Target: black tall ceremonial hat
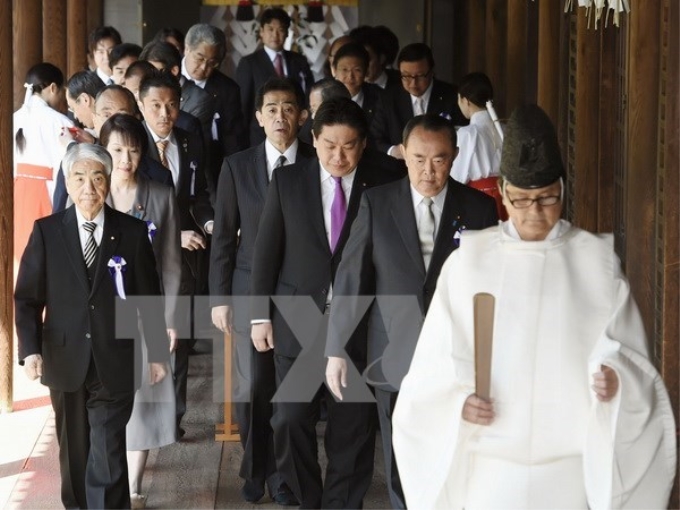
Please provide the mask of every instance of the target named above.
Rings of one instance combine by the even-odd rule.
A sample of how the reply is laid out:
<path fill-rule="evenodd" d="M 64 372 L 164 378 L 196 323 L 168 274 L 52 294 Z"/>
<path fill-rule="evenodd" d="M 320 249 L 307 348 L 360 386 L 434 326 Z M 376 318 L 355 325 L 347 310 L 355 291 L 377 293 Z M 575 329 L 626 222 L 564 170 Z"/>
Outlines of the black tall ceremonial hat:
<path fill-rule="evenodd" d="M 516 187 L 527 189 L 546 187 L 564 176 L 564 169 L 556 133 L 551 121 L 542 109 L 536 105 L 526 105 L 518 108 L 514 111 L 505 128 L 500 169 L 500 173 L 505 180 Z"/>

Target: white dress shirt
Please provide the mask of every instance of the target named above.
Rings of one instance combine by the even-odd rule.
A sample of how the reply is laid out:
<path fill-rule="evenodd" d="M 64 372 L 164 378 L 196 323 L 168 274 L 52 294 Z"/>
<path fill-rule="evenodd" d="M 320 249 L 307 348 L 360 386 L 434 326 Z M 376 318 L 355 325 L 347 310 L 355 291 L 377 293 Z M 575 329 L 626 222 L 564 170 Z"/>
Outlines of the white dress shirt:
<path fill-rule="evenodd" d="M 149 128 L 149 132 L 151 133 L 154 143 L 163 140 L 168 141 L 165 151 L 165 157 L 167 160 L 169 169 L 172 175 L 174 186 L 177 194 L 178 188 L 179 190 L 178 182 L 180 170 L 180 163 L 179 150 L 176 139 L 172 131 L 166 138 L 162 138 L 157 135 Z"/>
<path fill-rule="evenodd" d="M 502 143 L 491 118 L 485 109 L 472 114 L 469 125 L 457 128 L 457 143 L 459 150 L 457 155 L 453 162 L 452 167 L 451 177 L 464 184 L 468 182 L 499 175 Z"/>
<path fill-rule="evenodd" d="M 188 72 L 186 65 L 186 57 L 184 57 L 181 62 L 181 72 L 182 76 L 186 78 L 187 80 L 192 81 L 198 86 L 203 89 L 205 88 L 206 82 L 208 80 L 203 80 L 199 81 L 192 78 Z"/>
<path fill-rule="evenodd" d="M 363 107 L 364 98 L 364 94 L 363 89 L 360 89 L 358 93 L 354 96 L 351 97 L 352 101 L 353 101 L 361 107 Z"/>
<path fill-rule="evenodd" d="M 284 153 L 279 152 L 267 138 L 265 141 L 265 150 L 267 165 L 268 178 L 270 182 L 278 161 L 279 157 L 282 155 L 286 157 L 287 161 L 286 165 L 290 165 L 296 163 L 296 156 L 299 144 L 297 137 L 292 144 L 288 147 Z"/>
<path fill-rule="evenodd" d="M 105 215 L 103 206 L 93 220 L 86 220 L 77 207 L 75 207 L 79 236 L 81 247 L 81 251 L 84 252 L 86 244 L 89 238 L 90 234 L 83 226 L 83 224 L 90 221 L 98 224 L 93 233 L 97 246 L 101 246 L 101 243 L 103 235 L 104 219 Z"/>
<path fill-rule="evenodd" d="M 423 113 L 427 113 L 433 86 L 434 81 L 433 79 L 428 87 L 425 91 L 421 96 L 414 96 L 409 94 L 411 99 L 412 108 L 415 116 L 416 106 L 416 101 L 421 98 L 422 102 L 423 108 Z"/>
<path fill-rule="evenodd" d="M 282 67 L 285 78 L 288 76 L 288 71 L 286 61 L 283 50 L 279 52 L 276 52 L 265 46 L 263 48 L 266 53 L 271 61 L 275 69 L 274 61 L 277 54 L 280 54 L 281 56 Z"/>
<path fill-rule="evenodd" d="M 97 76 L 103 81 L 106 86 L 113 84 L 113 81 L 111 76 L 109 76 L 98 68 L 97 67 L 96 72 Z"/>
<path fill-rule="evenodd" d="M 331 238 L 331 209 L 335 192 L 335 182 L 329 172 L 320 163 L 320 171 L 321 191 L 324 222 L 327 239 L 330 246 Z M 347 205 L 349 205 L 350 196 L 355 175 L 356 175 L 356 167 L 348 174 L 342 177 L 342 186 L 345 196 Z"/>
<path fill-rule="evenodd" d="M 435 232 L 435 240 L 436 240 L 438 229 L 441 221 L 448 185 L 447 183 L 442 190 L 436 195 L 431 198 L 433 202 L 432 211 L 434 216 Z M 410 185 L 412 200 L 416 221 L 416 225 L 419 225 L 421 216 L 425 213 L 426 206 L 421 202 L 425 197 L 420 194 L 412 185 Z"/>

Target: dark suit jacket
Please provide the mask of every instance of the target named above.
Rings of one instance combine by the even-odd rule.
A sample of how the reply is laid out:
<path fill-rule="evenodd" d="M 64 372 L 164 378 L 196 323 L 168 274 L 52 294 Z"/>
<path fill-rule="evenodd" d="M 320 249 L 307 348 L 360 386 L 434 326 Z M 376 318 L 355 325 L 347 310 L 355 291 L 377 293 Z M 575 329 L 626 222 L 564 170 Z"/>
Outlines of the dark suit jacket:
<path fill-rule="evenodd" d="M 390 147 L 402 143 L 402 136 L 403 130 L 407 123 L 414 115 L 410 95 L 402 86 L 385 89 L 378 103 L 370 128 L 371 139 L 377 149 L 385 153 Z M 439 80 L 435 79 L 427 109 L 427 113 L 445 116 L 451 119 L 454 125 L 467 125 L 469 122 L 461 113 L 457 103 L 457 90 L 455 86 Z"/>
<path fill-rule="evenodd" d="M 140 174 L 145 176 L 151 180 L 167 186 L 173 187 L 172 173 L 158 162 L 145 155 L 140 161 L 137 171 Z M 59 212 L 65 209 L 67 205 L 68 197 L 62 167 L 58 172 L 53 195 L 53 213 Z"/>
<path fill-rule="evenodd" d="M 364 96 L 362 107 L 369 125 L 370 126 L 380 98 L 384 91 L 379 86 L 368 83 L 362 83 L 362 89 Z"/>
<path fill-rule="evenodd" d="M 362 198 L 360 210 L 352 228 L 334 283 L 334 296 L 325 356 L 346 357 L 343 347 L 345 340 L 352 336 L 362 317 L 356 308 L 345 303 L 336 306 L 339 296 L 381 296 L 381 302 L 372 304 L 368 312 L 368 327 L 365 338 L 368 346 L 369 379 L 385 390 L 396 389 L 385 384 L 380 361 L 390 340 L 400 345 L 392 345 L 391 356 L 381 361 L 390 365 L 388 375 L 390 382 L 394 382 L 396 373 L 400 373 L 399 382 L 408 369 L 425 313 L 429 306 L 442 265 L 459 243 L 454 236 L 463 229 L 482 229 L 497 223 L 498 219 L 494 200 L 485 194 L 461 184 L 449 178 L 445 202 L 429 267 L 425 270 L 418 234 L 409 179 L 405 179 L 367 191 Z M 417 306 L 403 300 L 382 301 L 382 296 L 414 296 Z"/>
<path fill-rule="evenodd" d="M 265 146 L 261 144 L 231 156 L 225 159 L 221 173 L 218 189 L 215 211 L 215 221 L 212 239 L 209 282 L 210 286 L 211 306 L 230 304 L 230 296 L 250 296 L 250 279 L 255 241 L 262 212 L 267 194 L 268 180 Z M 249 320 L 248 307 L 234 306 L 234 322 L 237 330 L 244 333 L 249 331 Z M 316 154 L 313 147 L 300 142 L 296 157 L 296 164 L 305 164 L 315 158 Z"/>
<path fill-rule="evenodd" d="M 271 318 L 274 332 L 276 354 L 291 357 L 297 356 L 300 351 L 300 345 L 275 306 L 270 312 L 269 299 L 263 299 L 258 296 L 286 295 L 310 296 L 320 311 L 324 309 L 328 293 L 348 237 L 351 224 L 357 213 L 362 192 L 366 189 L 392 181 L 393 177 L 361 163 L 357 167 L 351 193 L 348 199 L 346 219 L 334 253 L 330 250 L 324 225 L 320 178 L 320 167 L 318 161 L 314 160 L 305 164 L 287 166 L 276 171 L 270 184 L 255 244 L 251 285 L 251 319 L 266 319 Z M 366 358 L 360 350 L 349 354 L 355 359 Z"/>
<path fill-rule="evenodd" d="M 72 392 L 83 384 L 92 357 L 96 365 L 99 378 L 105 388 L 113 394 L 134 391 L 135 371 L 139 373 L 141 357 L 134 340 L 137 335 L 137 309 L 141 318 L 150 361 L 161 362 L 168 360 L 167 340 L 161 300 L 146 300 L 138 309 L 127 300 L 118 300 L 118 314 L 124 308 L 124 323 L 129 324 L 129 334 L 116 339 L 116 291 L 107 264 L 114 255 L 121 256 L 126 262 L 123 278 L 126 295 L 160 295 L 160 289 L 153 251 L 147 236 L 147 228 L 144 222 L 105 206 L 104 229 L 93 280 L 90 284 L 82 253 L 75 209 L 74 205 L 62 212 L 37 220 L 21 262 L 15 292 L 15 308 L 20 364 L 30 354 L 41 354 L 44 361 L 42 382 L 54 390 Z"/>
<path fill-rule="evenodd" d="M 213 104 L 213 98 L 211 94 L 199 87 L 192 81 L 184 79 L 181 90 L 181 94 L 180 109 L 192 115 L 198 119 L 200 123 L 204 141 L 206 142 L 210 140 L 213 116 L 214 115 Z"/>
<path fill-rule="evenodd" d="M 243 109 L 243 115 L 246 122 L 249 139 L 249 146 L 252 147 L 264 141 L 265 137 L 264 131 L 259 125 L 255 117 L 255 99 L 258 91 L 267 80 L 277 75 L 272 62 L 263 47 L 251 54 L 243 57 L 239 62 L 236 72 L 236 80 L 240 88 L 241 98 L 241 105 Z M 304 56 L 298 53 L 285 50 L 283 52 L 287 70 L 287 77 L 301 86 L 302 90 L 306 93 L 314 82 L 309 64 Z"/>

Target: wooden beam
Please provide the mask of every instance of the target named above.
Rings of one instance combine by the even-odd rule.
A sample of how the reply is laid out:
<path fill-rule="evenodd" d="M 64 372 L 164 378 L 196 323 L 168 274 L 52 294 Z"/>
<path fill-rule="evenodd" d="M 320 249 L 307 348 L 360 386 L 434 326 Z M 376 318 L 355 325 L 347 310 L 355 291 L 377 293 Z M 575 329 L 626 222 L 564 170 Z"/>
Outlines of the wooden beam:
<path fill-rule="evenodd" d="M 9 65 L 13 69 L 14 81 L 14 98 L 12 110 L 17 110 L 23 102 L 25 91 L 23 86 L 27 72 L 32 66 L 41 62 L 43 58 L 42 53 L 42 0 L 14 0 L 12 9 L 13 29 L 13 42 L 16 54 Z"/>
<path fill-rule="evenodd" d="M 638 1 L 632 3 L 629 18 L 629 62 L 627 75 L 628 85 L 628 108 L 627 121 L 628 143 L 626 187 L 627 202 L 626 219 L 626 268 L 633 292 L 640 309 L 649 340 L 654 339 L 655 298 L 656 273 L 654 269 L 656 258 L 655 250 L 656 196 L 659 90 L 660 23 L 661 11 L 659 2 Z"/>
<path fill-rule="evenodd" d="M 539 32 L 538 51 L 537 102 L 546 112 L 556 126 L 559 118 L 560 62 L 560 19 L 563 15 L 560 3 L 553 0 L 539 0 Z"/>
<path fill-rule="evenodd" d="M 507 0 L 506 40 L 505 51 L 506 72 L 505 85 L 505 110 L 510 113 L 517 107 L 524 103 L 524 94 L 526 89 L 527 61 L 527 2 L 523 0 Z"/>
<path fill-rule="evenodd" d="M 600 64 L 600 31 L 588 29 L 586 16 L 579 15 L 577 19 L 576 57 L 575 130 L 575 156 L 573 181 L 573 203 L 572 220 L 576 226 L 592 231 L 597 231 L 598 167 L 599 108 Z"/>
<path fill-rule="evenodd" d="M 0 413 L 11 412 L 13 403 L 13 369 L 14 365 L 13 346 L 13 183 L 13 145 L 10 133 L 13 133 L 12 122 L 13 103 L 12 90 L 13 78 L 9 72 L 0 73 L 0 113 L 0 132 L 5 133 L 0 139 L 0 211 L 0 282 Z M 0 22 L 0 68 L 11 69 L 14 58 L 13 50 L 12 7 L 12 0 L 0 0 L 0 20 L 5 20 Z"/>
<path fill-rule="evenodd" d="M 494 106 L 501 119 L 509 117 L 511 112 L 506 108 L 507 101 L 506 60 L 507 16 L 507 0 L 487 0 L 485 34 L 484 40 L 480 41 L 480 46 L 485 49 L 486 59 L 486 73 L 489 77 L 494 87 Z M 477 69 L 469 69 L 473 71 Z"/>
<path fill-rule="evenodd" d="M 42 14 L 43 38 L 43 60 L 51 63 L 58 67 L 64 74 L 67 70 L 67 43 L 66 32 L 67 28 L 66 11 L 66 0 L 50 0 L 44 2 Z"/>
<path fill-rule="evenodd" d="M 67 76 L 72 76 L 75 72 L 83 70 L 87 67 L 87 55 L 88 51 L 87 44 L 87 0 L 67 0 Z"/>

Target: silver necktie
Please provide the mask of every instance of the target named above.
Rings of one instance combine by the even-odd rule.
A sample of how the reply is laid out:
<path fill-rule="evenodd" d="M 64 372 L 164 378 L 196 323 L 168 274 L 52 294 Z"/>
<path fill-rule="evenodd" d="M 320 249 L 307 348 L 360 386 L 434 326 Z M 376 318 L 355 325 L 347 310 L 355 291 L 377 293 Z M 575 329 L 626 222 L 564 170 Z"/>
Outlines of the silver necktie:
<path fill-rule="evenodd" d="M 89 234 L 88 238 L 87 238 L 83 253 L 85 263 L 88 268 L 92 265 L 97 255 L 98 247 L 94 237 L 94 232 L 96 228 L 97 224 L 94 222 L 83 222 L 83 227 Z"/>
<path fill-rule="evenodd" d="M 435 220 L 432 208 L 433 204 L 433 200 L 426 196 L 422 201 L 423 209 L 421 212 L 418 224 L 418 231 L 421 249 L 426 271 L 428 269 L 434 247 L 435 225 Z"/>

